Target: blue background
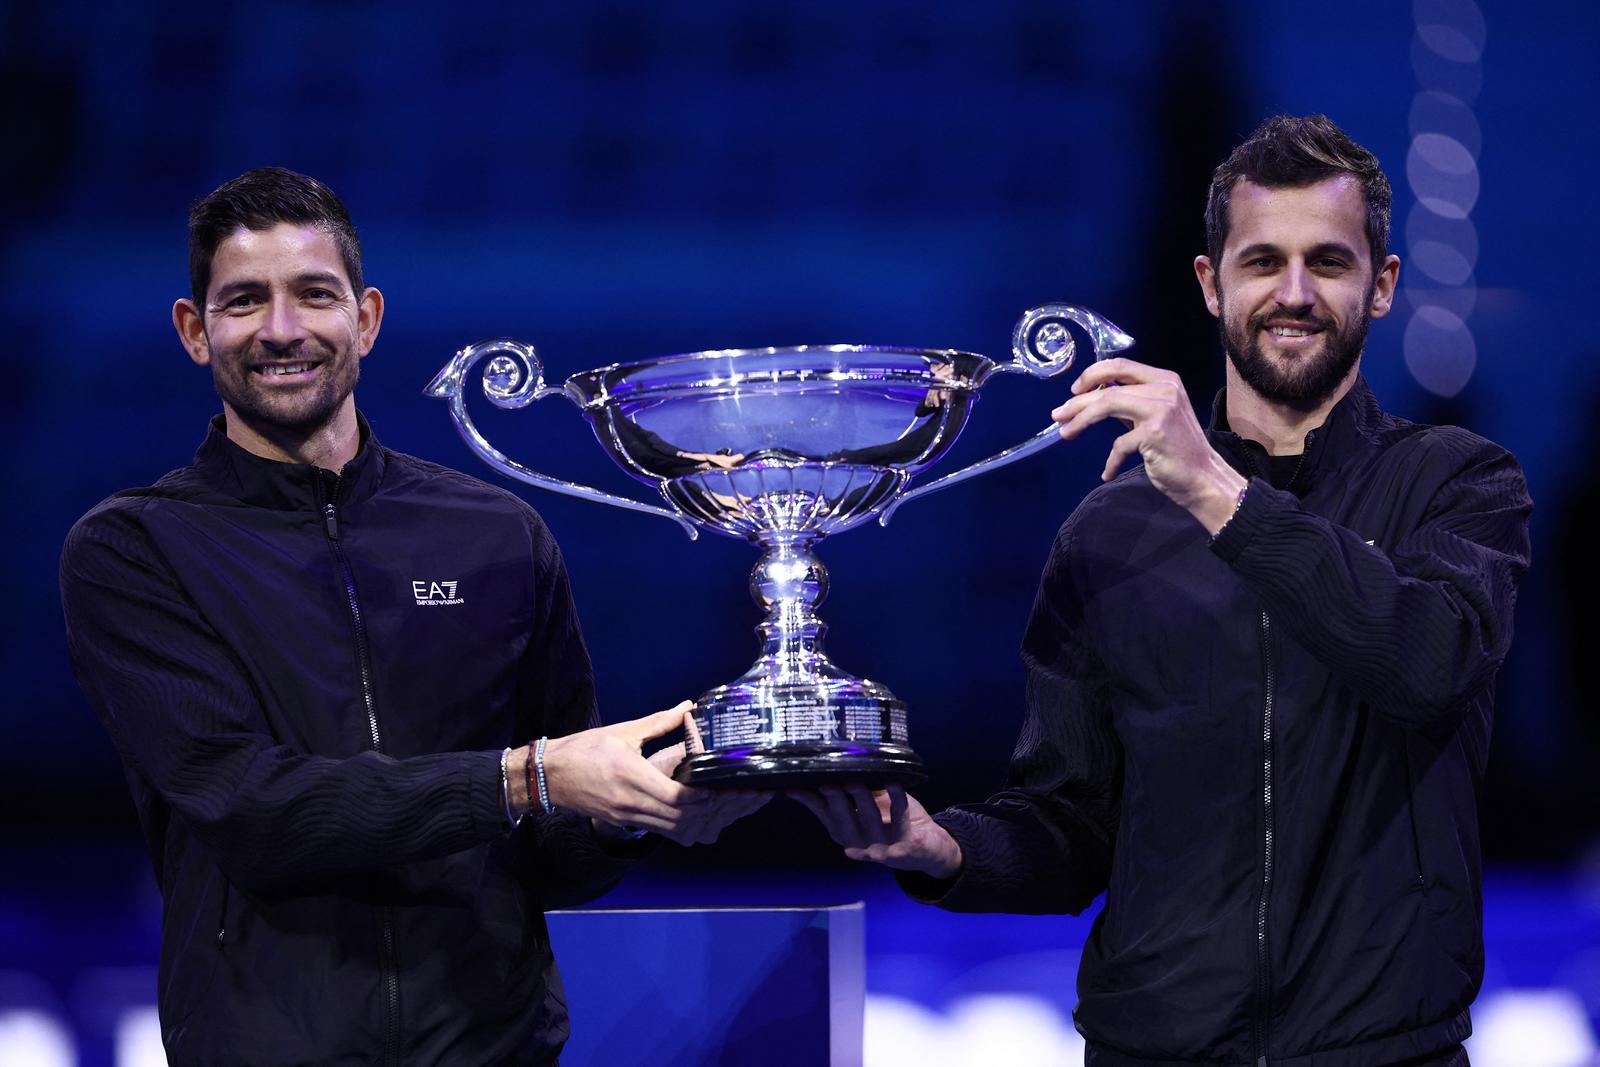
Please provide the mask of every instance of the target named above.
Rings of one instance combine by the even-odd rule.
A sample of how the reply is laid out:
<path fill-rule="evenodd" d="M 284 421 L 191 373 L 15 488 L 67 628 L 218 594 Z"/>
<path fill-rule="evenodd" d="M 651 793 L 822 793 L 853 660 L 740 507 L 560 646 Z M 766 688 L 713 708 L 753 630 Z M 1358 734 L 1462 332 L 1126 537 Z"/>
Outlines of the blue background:
<path fill-rule="evenodd" d="M 957 347 L 1004 358 L 1017 315 L 1050 299 L 1092 306 L 1138 338 L 1137 358 L 1181 371 L 1202 411 L 1221 382 L 1221 355 L 1191 271 L 1210 169 L 1268 113 L 1325 111 L 1381 157 L 1396 189 L 1393 249 L 1407 259 L 1408 159 L 1423 91 L 1444 88 L 1464 104 L 1480 190 L 1469 216 L 1479 246 L 1467 293 L 1477 364 L 1464 388 L 1446 399 L 1419 385 L 1402 351 L 1414 301 L 1374 325 L 1364 367 L 1385 406 L 1416 421 L 1461 423 L 1508 446 L 1523 460 L 1535 501 L 1535 567 L 1522 589 L 1516 646 L 1501 678 L 1493 758 L 1483 800 L 1485 850 L 1498 871 L 1529 870 L 1559 888 L 1600 882 L 1597 708 L 1587 678 L 1600 354 L 1592 323 L 1600 13 L 1577 0 L 1533 0 L 1477 18 L 1471 0 L 1232 3 L 747 4 L 718 0 L 690 5 L 65 4 L 0 6 L 8 219 L 0 245 L 8 595 L 0 644 L 5 692 L 0 765 L 6 932 L 0 966 L 79 956 L 52 905 L 122 917 L 108 962 L 153 960 L 150 889 L 119 764 L 71 678 L 54 581 L 59 544 L 72 521 L 105 495 L 187 462 L 218 402 L 171 332 L 169 307 L 187 291 L 184 216 L 190 201 L 250 166 L 277 163 L 321 177 L 344 197 L 363 235 L 368 282 L 385 291 L 388 315 L 356 395 L 385 444 L 486 476 L 421 389 L 459 346 L 490 335 L 536 343 L 552 381 L 604 363 L 714 347 L 841 342 Z M 1053 531 L 1097 480 L 1110 430 L 905 508 L 888 528 L 867 527 L 822 544 L 834 591 L 822 610 L 839 664 L 885 682 L 910 705 L 913 742 L 930 766 L 929 806 L 982 796 L 1000 781 L 1020 719 L 1019 635 Z M 527 490 L 565 548 L 608 720 L 629 719 L 742 673 L 755 653 L 747 544 L 709 536 L 693 544 L 671 523 Z M 776 803 L 708 849 L 660 852 L 632 891 L 681 882 L 736 898 L 756 871 L 791 870 L 795 887 L 859 883 L 797 808 Z M 493 425 L 498 446 L 548 473 L 638 495 L 648 492 L 611 467 L 575 410 L 556 400 Z M 990 385 L 945 471 L 1042 429 L 1066 384 L 1004 378 Z M 1418 26 L 1461 25 L 1479 61 L 1445 62 Z M 1401 294 L 1430 286 L 1407 264 Z"/>

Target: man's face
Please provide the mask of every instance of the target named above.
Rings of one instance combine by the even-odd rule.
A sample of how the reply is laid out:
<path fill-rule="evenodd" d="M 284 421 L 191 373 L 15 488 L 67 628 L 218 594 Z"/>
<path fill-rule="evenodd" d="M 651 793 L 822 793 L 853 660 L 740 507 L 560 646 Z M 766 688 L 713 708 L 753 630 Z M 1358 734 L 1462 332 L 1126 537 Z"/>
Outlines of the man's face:
<path fill-rule="evenodd" d="M 1242 179 L 1233 187 L 1229 210 L 1229 231 L 1219 265 L 1202 256 L 1195 265 L 1209 309 L 1217 316 L 1225 351 L 1240 379 L 1262 398 L 1308 412 L 1321 406 L 1349 379 L 1362 353 L 1370 320 L 1389 312 L 1399 263 L 1392 255 L 1374 272 L 1366 236 L 1366 203 L 1359 184 L 1349 176 L 1338 176 L 1303 187 L 1267 188 Z"/>
<path fill-rule="evenodd" d="M 359 364 L 374 342 L 382 303 L 375 290 L 354 294 L 336 243 L 316 226 L 284 223 L 259 232 L 240 227 L 216 248 L 205 306 L 178 327 L 194 361 L 211 368 L 214 384 L 230 420 L 239 419 L 257 433 L 271 437 L 286 433 L 309 436 L 332 422 L 347 407 L 353 408 L 352 392 L 359 376 Z"/>

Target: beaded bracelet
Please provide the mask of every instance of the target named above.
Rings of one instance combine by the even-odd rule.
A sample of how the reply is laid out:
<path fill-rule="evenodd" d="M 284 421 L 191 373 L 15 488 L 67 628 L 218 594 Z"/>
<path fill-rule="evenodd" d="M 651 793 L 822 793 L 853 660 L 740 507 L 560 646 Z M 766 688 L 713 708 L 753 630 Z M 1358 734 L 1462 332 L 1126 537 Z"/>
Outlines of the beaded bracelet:
<path fill-rule="evenodd" d="M 1210 542 L 1214 543 L 1228 527 L 1237 515 L 1247 496 L 1249 488 L 1248 480 L 1238 496 L 1233 509 L 1228 518 L 1211 537 Z"/>
<path fill-rule="evenodd" d="M 551 813 L 553 809 L 550 802 L 547 784 L 544 760 L 545 749 L 548 738 L 543 736 L 538 739 L 534 753 L 534 760 L 537 788 L 538 801 L 542 810 L 546 814 Z"/>

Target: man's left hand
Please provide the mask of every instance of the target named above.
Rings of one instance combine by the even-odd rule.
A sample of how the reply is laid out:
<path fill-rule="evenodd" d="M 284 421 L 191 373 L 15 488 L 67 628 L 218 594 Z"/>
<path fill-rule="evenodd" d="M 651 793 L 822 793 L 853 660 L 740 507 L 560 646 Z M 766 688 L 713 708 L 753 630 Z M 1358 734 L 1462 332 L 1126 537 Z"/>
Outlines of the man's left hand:
<path fill-rule="evenodd" d="M 689 810 L 673 829 L 656 831 L 681 845 L 712 844 L 727 826 L 761 808 L 773 797 L 773 793 L 750 790 L 720 789 L 705 790 L 706 798 Z M 686 745 L 680 742 L 657 751 L 647 758 L 648 762 L 669 778 L 686 754 Z M 686 727 L 693 730 L 693 719 L 687 719 Z"/>
<path fill-rule="evenodd" d="M 1076 437 L 1088 427 L 1109 417 L 1122 421 L 1129 429 L 1115 440 L 1101 479 L 1109 481 L 1132 454 L 1140 454 L 1152 485 L 1199 520 L 1212 535 L 1230 518 L 1246 482 L 1206 440 L 1178 374 L 1123 358 L 1114 358 L 1090 364 L 1071 385 L 1073 397 L 1051 413 L 1064 439 Z"/>

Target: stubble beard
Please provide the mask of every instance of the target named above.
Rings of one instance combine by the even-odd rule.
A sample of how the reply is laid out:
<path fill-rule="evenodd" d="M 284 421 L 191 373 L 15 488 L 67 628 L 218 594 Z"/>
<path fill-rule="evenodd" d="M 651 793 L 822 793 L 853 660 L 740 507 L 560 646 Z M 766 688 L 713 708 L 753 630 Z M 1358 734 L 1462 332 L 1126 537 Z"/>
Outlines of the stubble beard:
<path fill-rule="evenodd" d="M 331 423 L 359 380 L 360 362 L 352 353 L 334 351 L 320 354 L 322 378 L 308 387 L 277 395 L 270 388 L 255 382 L 255 372 L 249 370 L 245 360 L 213 355 L 211 361 L 213 386 L 219 397 L 237 416 L 259 432 L 266 434 L 278 432 L 307 437 Z M 259 353 L 252 353 L 249 361 L 254 361 Z"/>
<path fill-rule="evenodd" d="M 1342 328 L 1336 328 L 1332 320 L 1309 313 L 1291 316 L 1281 311 L 1259 313 L 1248 318 L 1242 329 L 1236 331 L 1229 322 L 1224 295 L 1219 286 L 1219 334 L 1228 359 L 1247 386 L 1264 399 L 1305 412 L 1314 411 L 1328 399 L 1347 378 L 1363 352 L 1371 320 L 1370 308 L 1374 287 L 1370 287 L 1356 316 Z M 1324 343 L 1320 351 L 1308 353 L 1290 363 L 1276 362 L 1263 353 L 1260 341 L 1267 319 L 1291 317 L 1320 329 Z"/>

